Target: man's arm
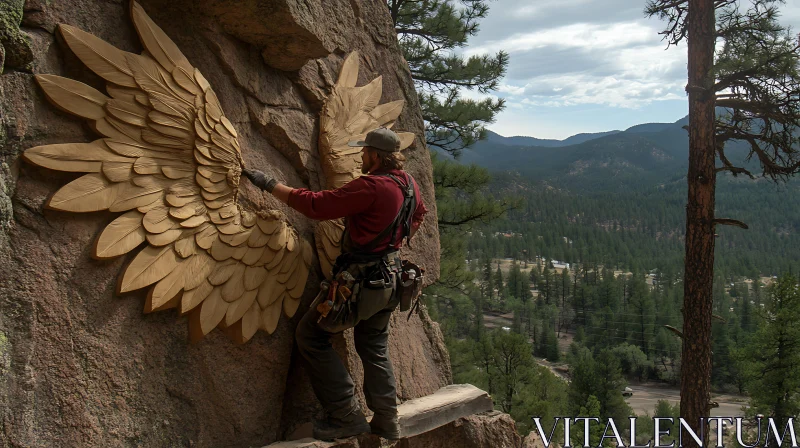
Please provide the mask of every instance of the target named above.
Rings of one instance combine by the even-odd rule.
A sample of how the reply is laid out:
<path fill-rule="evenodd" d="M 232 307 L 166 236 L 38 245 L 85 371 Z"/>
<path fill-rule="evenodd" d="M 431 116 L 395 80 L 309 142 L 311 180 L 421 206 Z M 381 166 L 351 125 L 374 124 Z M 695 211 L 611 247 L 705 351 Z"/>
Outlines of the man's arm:
<path fill-rule="evenodd" d="M 272 192 L 273 196 L 282 202 L 288 204 L 289 202 L 289 198 L 291 194 L 295 189 L 281 183 L 277 183 L 274 188 Z"/>
<path fill-rule="evenodd" d="M 288 204 L 289 196 L 294 189 L 278 182 L 272 177 L 261 171 L 244 169 L 242 171 L 242 175 L 250 180 L 253 185 L 258 187 L 261 189 L 270 193 L 282 202 Z"/>
<path fill-rule="evenodd" d="M 335 219 L 355 214 L 361 212 L 371 205 L 375 198 L 374 182 L 364 177 L 358 178 L 338 189 L 313 192 L 306 189 L 295 189 L 278 182 L 261 171 L 255 170 L 244 170 L 243 174 L 256 186 L 271 193 L 279 200 L 312 219 L 323 220 Z"/>

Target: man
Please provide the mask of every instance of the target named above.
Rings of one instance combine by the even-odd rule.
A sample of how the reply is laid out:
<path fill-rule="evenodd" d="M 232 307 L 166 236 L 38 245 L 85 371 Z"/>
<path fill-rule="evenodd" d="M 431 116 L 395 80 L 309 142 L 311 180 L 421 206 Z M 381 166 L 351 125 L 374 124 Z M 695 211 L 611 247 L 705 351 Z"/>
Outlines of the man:
<path fill-rule="evenodd" d="M 367 296 L 367 290 L 355 295 L 357 311 L 344 320 L 332 322 L 313 306 L 300 321 L 296 331 L 299 352 L 308 362 L 307 368 L 315 394 L 329 415 L 326 421 L 315 424 L 314 437 L 323 440 L 346 437 L 370 431 L 388 439 L 398 439 L 400 435 L 397 417 L 396 388 L 392 365 L 387 352 L 389 318 L 400 300 L 394 295 L 396 270 L 387 283 L 386 295 Z M 397 254 L 404 237 L 410 239 L 422 223 L 426 210 L 414 179 L 402 170 L 405 158 L 400 152 L 400 140 L 397 134 L 385 127 L 369 132 L 364 141 L 349 142 L 349 146 L 362 147 L 362 176 L 335 190 L 313 192 L 306 189 L 293 189 L 256 170 L 246 170 L 242 173 L 255 185 L 271 193 L 278 199 L 312 219 L 323 220 L 345 218 L 345 230 L 342 240 L 342 255 L 337 259 L 334 274 L 346 270 L 357 275 L 376 271 L 378 266 L 399 265 Z M 364 386 L 367 405 L 375 414 L 369 425 L 354 397 L 354 383 L 331 344 L 331 336 L 354 326 L 355 346 L 364 367 Z M 416 202 L 403 199 L 412 191 Z M 409 225 L 403 225 L 403 217 Z"/>

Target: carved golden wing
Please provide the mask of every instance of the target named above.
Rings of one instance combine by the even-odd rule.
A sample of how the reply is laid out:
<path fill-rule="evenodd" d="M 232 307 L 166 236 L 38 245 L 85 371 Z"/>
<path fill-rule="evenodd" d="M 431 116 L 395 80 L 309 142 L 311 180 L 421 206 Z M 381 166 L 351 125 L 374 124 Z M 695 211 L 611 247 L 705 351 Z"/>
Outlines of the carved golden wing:
<path fill-rule="evenodd" d="M 242 209 L 236 199 L 243 162 L 235 128 L 224 115 L 219 101 L 207 81 L 136 2 L 132 3 L 133 22 L 145 48 L 142 56 L 121 51 L 93 35 L 63 24 L 58 27 L 66 43 L 89 68 L 106 80 L 110 97 L 80 82 L 52 75 L 39 75 L 35 77 L 50 101 L 61 109 L 86 119 L 103 138 L 90 143 L 55 144 L 28 149 L 23 155 L 30 163 L 56 170 L 88 173 L 58 190 L 47 203 L 50 208 L 75 212 L 108 211 L 126 212 L 107 226 L 95 242 L 94 253 L 98 259 L 117 257 L 147 243 L 126 268 L 118 286 L 120 293 L 151 286 L 144 312 L 178 307 L 182 314 L 190 313 L 190 334 L 195 341 L 216 327 L 228 328 L 239 342 L 248 341 L 259 328 L 271 333 L 275 330 L 282 309 L 290 318 L 296 311 L 305 286 L 312 255 L 310 244 L 301 239 L 278 210 L 254 213 Z"/>
<path fill-rule="evenodd" d="M 403 109 L 405 101 L 400 100 L 378 105 L 382 94 L 382 76 L 378 77 L 363 87 L 356 87 L 359 69 L 359 54 L 354 51 L 347 56 L 341 68 L 337 82 L 323 107 L 320 119 L 320 129 L 319 146 L 323 169 L 327 182 L 327 189 L 334 189 L 342 186 L 361 175 L 361 148 L 349 147 L 348 141 L 363 140 L 368 132 L 382 126 L 391 128 Z M 344 227 L 342 219 L 320 222 L 315 231 L 315 241 L 323 272 L 328 278 L 334 261 L 341 251 L 341 238 Z M 401 150 L 410 146 L 413 142 L 415 134 L 407 132 L 398 132 L 401 142 Z"/>

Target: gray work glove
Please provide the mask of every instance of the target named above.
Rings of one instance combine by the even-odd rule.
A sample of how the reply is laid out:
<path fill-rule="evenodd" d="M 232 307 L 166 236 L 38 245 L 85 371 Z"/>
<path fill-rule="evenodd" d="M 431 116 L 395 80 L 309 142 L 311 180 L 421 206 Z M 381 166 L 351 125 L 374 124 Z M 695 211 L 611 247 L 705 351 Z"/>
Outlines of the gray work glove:
<path fill-rule="evenodd" d="M 253 185 L 261 189 L 271 193 L 277 184 L 277 180 L 261 171 L 255 170 L 243 169 L 242 174 L 250 180 Z"/>

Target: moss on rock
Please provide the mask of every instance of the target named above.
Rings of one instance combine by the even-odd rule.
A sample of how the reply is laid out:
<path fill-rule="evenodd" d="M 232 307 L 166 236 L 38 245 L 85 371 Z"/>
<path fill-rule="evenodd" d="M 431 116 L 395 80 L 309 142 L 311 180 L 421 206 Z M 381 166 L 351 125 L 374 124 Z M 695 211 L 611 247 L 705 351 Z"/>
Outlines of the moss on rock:
<path fill-rule="evenodd" d="M 0 73 L 2 73 L 5 66 L 13 68 L 28 69 L 33 59 L 33 53 L 30 37 L 21 32 L 19 27 L 22 21 L 23 14 L 24 0 L 0 0 L 0 45 L 3 51 L 0 54 Z"/>
<path fill-rule="evenodd" d="M 10 343 L 6 334 L 0 331 L 0 377 L 5 376 L 10 369 L 10 351 L 11 347 Z"/>

